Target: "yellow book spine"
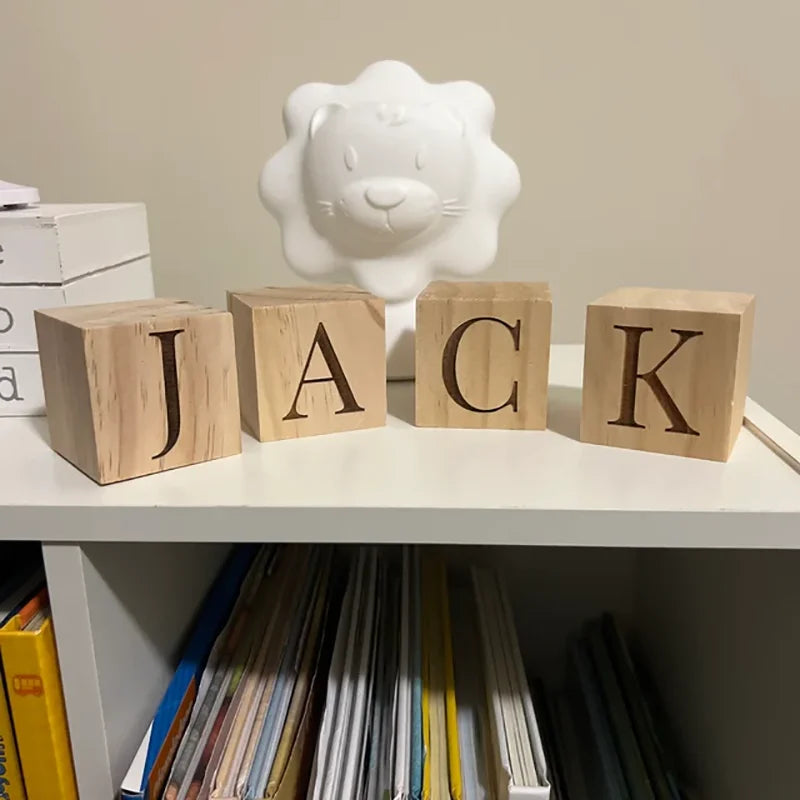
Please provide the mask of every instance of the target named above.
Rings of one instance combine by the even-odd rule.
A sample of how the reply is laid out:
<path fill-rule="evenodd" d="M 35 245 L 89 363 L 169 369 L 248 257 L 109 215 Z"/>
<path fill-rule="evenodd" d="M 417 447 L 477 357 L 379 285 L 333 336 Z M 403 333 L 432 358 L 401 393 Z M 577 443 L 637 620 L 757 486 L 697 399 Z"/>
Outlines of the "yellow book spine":
<path fill-rule="evenodd" d="M 38 631 L 21 631 L 18 618 L 13 618 L 0 633 L 0 649 L 6 676 L 10 708 L 17 739 L 19 754 L 28 800 L 78 800 L 61 682 L 57 659 L 52 621 L 47 618 Z"/>
<path fill-rule="evenodd" d="M 448 762 L 450 789 L 451 797 L 455 800 L 461 800 L 462 792 L 462 779 L 460 759 L 460 749 L 458 732 L 457 709 L 452 638 L 447 577 L 446 569 L 443 564 L 440 569 L 441 610 L 444 651 L 446 717 Z"/>
<path fill-rule="evenodd" d="M 2 675 L 0 675 L 0 800 L 26 800 L 26 794 L 21 771 L 6 693 L 3 686 Z"/>
<path fill-rule="evenodd" d="M 431 656 L 430 627 L 430 616 L 426 607 L 426 596 L 429 585 L 426 565 L 422 564 L 422 637 L 422 677 L 421 708 L 423 743 L 423 777 L 422 794 L 423 800 L 430 800 L 432 780 L 431 769 L 431 720 L 430 697 L 431 678 L 430 661 Z M 429 603 L 430 595 L 427 595 Z"/>

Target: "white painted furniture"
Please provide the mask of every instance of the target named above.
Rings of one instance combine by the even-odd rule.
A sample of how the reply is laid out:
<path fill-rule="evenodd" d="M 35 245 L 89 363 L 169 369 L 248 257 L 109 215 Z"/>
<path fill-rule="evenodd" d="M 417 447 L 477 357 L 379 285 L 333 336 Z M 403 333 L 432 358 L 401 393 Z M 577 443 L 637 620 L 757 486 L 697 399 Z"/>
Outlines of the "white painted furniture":
<path fill-rule="evenodd" d="M 412 426 L 413 384 L 390 384 L 387 428 L 259 445 L 246 436 L 243 456 L 100 488 L 48 449 L 44 419 L 0 419 L 0 528 L 3 538 L 42 539 L 81 798 L 100 800 L 113 797 L 168 679 L 195 609 L 232 541 L 414 542 L 447 544 L 449 557 L 496 563 L 510 585 L 528 672 L 556 683 L 562 671 L 564 639 L 588 616 L 612 609 L 642 642 L 689 764 L 707 797 L 745 800 L 757 785 L 760 800 L 793 796 L 800 662 L 800 438 L 752 401 L 747 404 L 748 421 L 727 464 L 585 445 L 577 442 L 582 348 L 556 345 L 551 358 L 549 431 L 533 432 L 417 429 Z"/>
<path fill-rule="evenodd" d="M 44 402 L 33 313 L 35 309 L 152 297 L 154 293 L 145 205 L 139 203 L 112 204 L 53 204 L 0 210 L 0 416 L 40 415 L 44 413 Z"/>

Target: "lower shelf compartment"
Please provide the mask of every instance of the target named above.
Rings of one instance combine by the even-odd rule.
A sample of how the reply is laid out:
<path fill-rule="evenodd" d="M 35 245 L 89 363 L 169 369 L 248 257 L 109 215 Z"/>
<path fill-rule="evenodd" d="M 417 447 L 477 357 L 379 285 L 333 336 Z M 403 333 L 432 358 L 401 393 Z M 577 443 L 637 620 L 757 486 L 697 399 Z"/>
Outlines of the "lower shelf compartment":
<path fill-rule="evenodd" d="M 796 788 L 793 747 L 800 692 L 795 677 L 800 669 L 800 552 L 713 550 L 655 550 L 493 546 L 473 547 L 446 546 L 436 548 L 451 563 L 493 566 L 502 577 L 511 599 L 526 671 L 529 677 L 542 677 L 547 687 L 560 687 L 566 671 L 566 643 L 586 619 L 611 611 L 637 644 L 661 696 L 679 746 L 682 770 L 704 797 L 737 800 L 751 797 L 755 764 L 760 799 L 791 797 Z M 114 796 L 175 667 L 185 637 L 202 598 L 229 550 L 228 545 L 95 543 L 79 545 L 47 543 L 44 548 L 80 797 L 102 798 Z"/>

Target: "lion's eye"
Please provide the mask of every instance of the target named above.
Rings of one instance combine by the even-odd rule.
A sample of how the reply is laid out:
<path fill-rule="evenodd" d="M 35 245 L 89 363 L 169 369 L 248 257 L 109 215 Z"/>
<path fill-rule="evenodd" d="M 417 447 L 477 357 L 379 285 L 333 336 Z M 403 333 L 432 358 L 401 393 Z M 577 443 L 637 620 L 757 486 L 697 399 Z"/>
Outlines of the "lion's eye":
<path fill-rule="evenodd" d="M 427 162 L 427 149 L 423 146 L 417 153 L 415 159 L 415 163 L 417 170 L 422 170 Z"/>
<path fill-rule="evenodd" d="M 357 152 L 353 146 L 348 146 L 345 151 L 344 156 L 345 165 L 349 171 L 353 171 L 358 163 L 358 156 Z"/>

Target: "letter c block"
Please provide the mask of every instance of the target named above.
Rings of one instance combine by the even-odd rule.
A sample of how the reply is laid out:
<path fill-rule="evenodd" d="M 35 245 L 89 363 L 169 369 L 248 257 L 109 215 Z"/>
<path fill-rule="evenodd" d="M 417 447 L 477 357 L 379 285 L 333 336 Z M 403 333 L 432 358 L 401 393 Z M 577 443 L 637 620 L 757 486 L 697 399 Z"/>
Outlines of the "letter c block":
<path fill-rule="evenodd" d="M 544 429 L 546 425 L 548 372 L 552 305 L 548 285 L 540 283 L 437 282 L 430 284 L 417 299 L 416 341 L 416 425 L 424 427 L 527 429 Z"/>
<path fill-rule="evenodd" d="M 755 301 L 751 294 L 635 288 L 619 288 L 587 306 L 581 433 L 581 439 L 585 442 L 713 460 L 727 461 L 741 428 L 748 380 Z"/>
<path fill-rule="evenodd" d="M 384 301 L 352 285 L 257 289 L 228 293 L 228 306 L 234 318 L 243 428 L 261 442 L 385 426 L 387 401 Z"/>
<path fill-rule="evenodd" d="M 232 319 L 229 313 L 177 300 L 153 299 L 139 301 L 56 308 L 34 312 L 51 443 L 53 449 L 102 485 L 242 452 L 237 379 Z"/>

